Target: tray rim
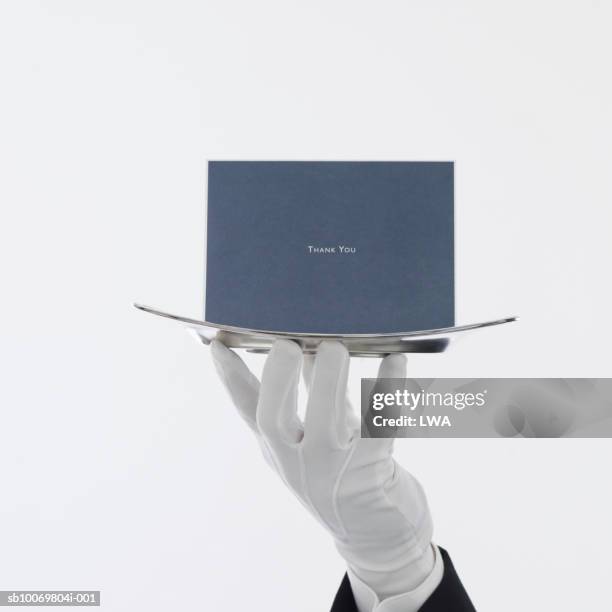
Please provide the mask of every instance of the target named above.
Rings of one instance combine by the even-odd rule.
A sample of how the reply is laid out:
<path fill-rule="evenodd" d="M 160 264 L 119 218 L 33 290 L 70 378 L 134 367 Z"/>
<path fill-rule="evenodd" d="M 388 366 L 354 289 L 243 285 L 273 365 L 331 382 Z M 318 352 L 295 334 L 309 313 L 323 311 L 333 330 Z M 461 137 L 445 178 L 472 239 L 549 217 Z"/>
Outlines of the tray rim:
<path fill-rule="evenodd" d="M 511 323 L 519 320 L 519 316 L 513 316 L 490 320 L 484 322 L 440 328 L 402 332 L 388 332 L 376 334 L 367 333 L 351 334 L 318 333 L 302 332 L 288 332 L 273 330 L 264 330 L 247 328 L 215 323 L 174 314 L 135 301 L 132 306 L 140 311 L 179 322 L 197 328 L 210 328 L 237 334 L 278 337 L 282 338 L 315 339 L 325 338 L 332 339 L 358 339 L 411 338 L 419 338 L 429 336 L 445 335 Z"/>

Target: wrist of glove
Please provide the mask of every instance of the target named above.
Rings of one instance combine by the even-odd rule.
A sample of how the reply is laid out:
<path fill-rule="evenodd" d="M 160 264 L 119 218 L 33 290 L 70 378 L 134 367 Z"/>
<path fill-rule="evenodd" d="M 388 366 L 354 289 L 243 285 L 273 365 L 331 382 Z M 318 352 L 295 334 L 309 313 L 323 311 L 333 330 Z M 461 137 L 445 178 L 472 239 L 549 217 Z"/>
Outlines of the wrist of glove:
<path fill-rule="evenodd" d="M 269 464 L 308 510 L 332 536 L 338 550 L 354 574 L 377 593 L 381 599 L 412 590 L 426 578 L 435 563 L 431 546 L 432 524 L 424 492 L 415 478 L 394 461 L 392 439 L 362 439 L 359 434 L 359 421 L 353 413 L 346 396 L 349 365 L 349 356 L 344 346 L 337 341 L 324 341 L 320 346 L 315 359 L 303 355 L 298 345 L 281 339 L 273 347 L 264 366 L 261 384 L 236 354 L 217 341 L 213 342 L 212 355 L 218 372 L 240 414 L 253 431 Z M 404 355 L 391 355 L 381 361 L 378 378 L 405 378 L 406 362 Z M 309 392 L 304 423 L 297 416 L 297 398 L 299 378 L 302 370 Z"/>

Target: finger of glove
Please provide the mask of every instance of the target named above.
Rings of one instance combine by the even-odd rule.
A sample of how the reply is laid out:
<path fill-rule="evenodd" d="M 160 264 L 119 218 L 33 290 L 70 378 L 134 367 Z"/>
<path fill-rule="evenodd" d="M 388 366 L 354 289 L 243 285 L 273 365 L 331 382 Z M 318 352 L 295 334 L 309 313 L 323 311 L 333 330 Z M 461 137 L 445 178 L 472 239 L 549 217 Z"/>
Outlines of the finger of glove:
<path fill-rule="evenodd" d="M 372 393 L 384 393 L 390 390 L 388 387 L 389 383 L 385 383 L 386 379 L 405 379 L 407 371 L 407 361 L 405 355 L 401 354 L 393 354 L 385 357 L 380 364 L 377 376 L 377 381 L 374 386 Z M 394 442 L 394 437 L 388 438 L 365 438 L 360 441 L 361 451 L 373 456 L 379 456 L 392 453 Z"/>
<path fill-rule="evenodd" d="M 263 372 L 256 417 L 258 429 L 273 446 L 280 441 L 290 443 L 300 442 L 302 436 L 302 428 L 297 415 L 297 398 L 299 378 L 302 365 L 302 353 L 300 348 L 296 343 L 286 340 L 277 340 L 273 346 L 266 361 Z"/>
<path fill-rule="evenodd" d="M 346 395 L 350 357 L 344 345 L 337 341 L 327 340 L 319 345 L 315 361 L 310 392 L 306 410 L 304 433 L 304 444 L 309 446 L 326 447 L 340 447 L 345 444 L 349 436 Z"/>
<path fill-rule="evenodd" d="M 257 432 L 256 414 L 260 385 L 258 379 L 254 376 L 240 357 L 234 352 L 217 340 L 213 340 L 211 344 L 211 353 L 216 370 L 231 399 L 241 416 L 253 431 Z"/>
<path fill-rule="evenodd" d="M 314 371 L 315 355 L 309 354 L 305 354 L 303 363 L 302 372 L 304 382 L 307 390 L 310 391 L 312 384 L 312 379 Z M 355 430 L 359 431 L 359 418 L 355 415 L 352 407 L 347 388 L 346 399 L 347 404 L 346 411 L 348 415 L 349 424 L 349 428 L 351 431 Z"/>

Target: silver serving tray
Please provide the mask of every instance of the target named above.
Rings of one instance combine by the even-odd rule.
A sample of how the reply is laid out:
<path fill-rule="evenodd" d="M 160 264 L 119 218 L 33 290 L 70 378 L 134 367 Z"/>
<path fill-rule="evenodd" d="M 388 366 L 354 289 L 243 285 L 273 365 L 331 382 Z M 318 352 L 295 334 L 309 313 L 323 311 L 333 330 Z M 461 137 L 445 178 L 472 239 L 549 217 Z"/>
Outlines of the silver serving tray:
<path fill-rule="evenodd" d="M 209 344 L 215 338 L 230 348 L 243 349 L 255 353 L 267 353 L 277 339 L 289 339 L 299 344 L 305 353 L 314 353 L 322 340 L 334 339 L 343 343 L 352 356 L 377 357 L 393 353 L 443 353 L 449 345 L 452 337 L 459 333 L 500 325 L 516 321 L 518 317 L 511 317 L 485 322 L 459 326 L 417 331 L 379 334 L 318 334 L 295 332 L 285 332 L 249 329 L 212 323 L 171 314 L 136 302 L 134 307 L 142 311 L 178 322 L 191 329 L 204 344 Z"/>

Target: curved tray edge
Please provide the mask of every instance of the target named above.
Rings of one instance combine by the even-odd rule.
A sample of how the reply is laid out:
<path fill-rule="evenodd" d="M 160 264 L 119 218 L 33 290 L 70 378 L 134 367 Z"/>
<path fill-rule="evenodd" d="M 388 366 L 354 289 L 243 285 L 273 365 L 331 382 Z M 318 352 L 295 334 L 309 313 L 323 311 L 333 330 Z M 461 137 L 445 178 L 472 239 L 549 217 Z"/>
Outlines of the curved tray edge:
<path fill-rule="evenodd" d="M 484 322 L 452 327 L 405 332 L 374 334 L 318 334 L 299 332 L 286 332 L 252 329 L 223 325 L 177 315 L 138 303 L 133 303 L 135 309 L 178 322 L 194 330 L 201 341 L 208 345 L 215 337 L 231 348 L 236 348 L 263 353 L 268 352 L 275 340 L 282 338 L 297 341 L 306 353 L 314 353 L 319 343 L 326 339 L 336 339 L 343 342 L 353 356 L 378 356 L 391 353 L 434 353 L 443 352 L 448 347 L 451 337 L 458 333 L 500 325 L 517 321 L 519 317 L 508 317 Z"/>

